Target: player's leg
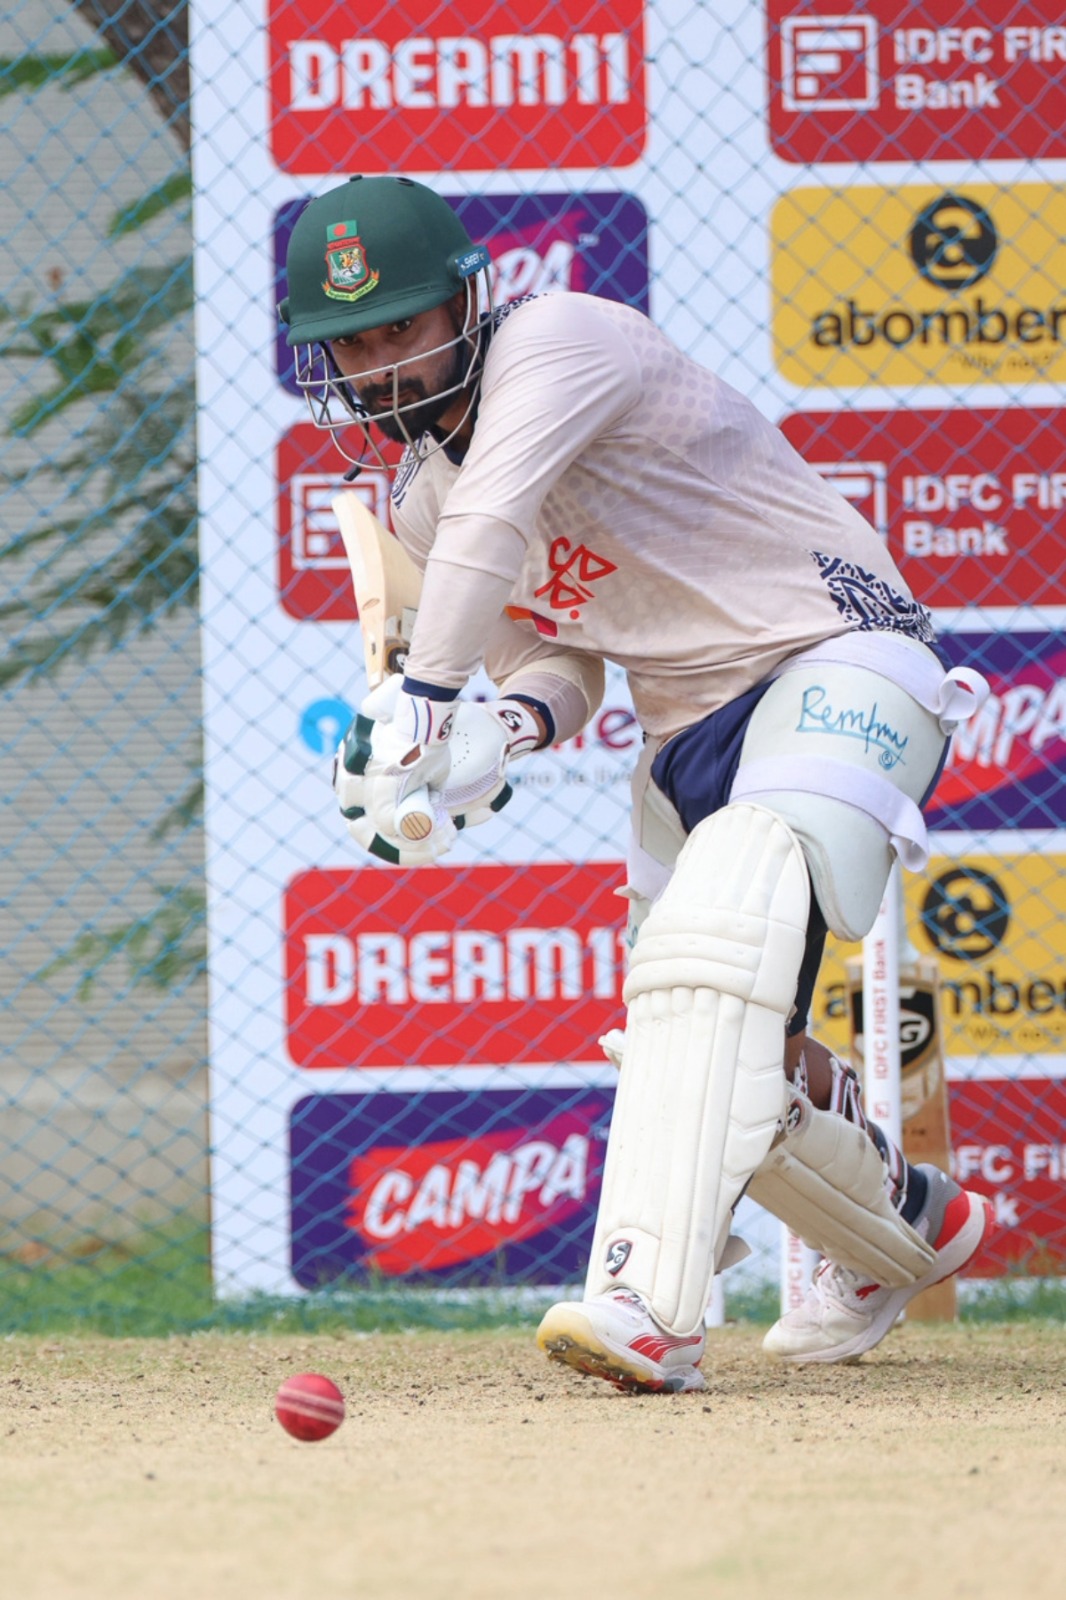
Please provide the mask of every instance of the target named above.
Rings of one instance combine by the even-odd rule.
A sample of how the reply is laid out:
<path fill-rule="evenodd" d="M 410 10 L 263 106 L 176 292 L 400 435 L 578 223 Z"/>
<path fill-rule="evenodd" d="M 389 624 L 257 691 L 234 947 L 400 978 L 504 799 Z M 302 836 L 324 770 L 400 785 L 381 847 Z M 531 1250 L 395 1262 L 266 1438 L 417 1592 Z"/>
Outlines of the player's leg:
<path fill-rule="evenodd" d="M 795 1129 L 770 1156 L 748 1190 L 752 1197 L 803 1235 L 802 1201 L 813 1180 L 823 1182 L 838 1160 L 848 1137 L 879 1154 L 882 1194 L 870 1197 L 865 1233 L 879 1212 L 890 1207 L 931 1250 L 926 1269 L 908 1282 L 895 1282 L 891 1259 L 882 1270 L 865 1252 L 858 1261 L 848 1251 L 848 1240 L 835 1242 L 822 1232 L 815 1245 L 826 1255 L 802 1304 L 784 1315 L 767 1334 L 763 1348 L 772 1356 L 795 1363 L 851 1361 L 880 1342 L 915 1295 L 961 1270 L 977 1251 L 991 1222 L 985 1197 L 963 1190 L 950 1176 L 931 1165 L 912 1166 L 878 1127 L 866 1121 L 856 1074 L 814 1040 L 806 1039 L 792 1074 L 793 1094 L 797 1098 L 809 1084 L 811 1112 L 797 1119 Z M 868 1178 L 876 1183 L 876 1167 L 867 1160 Z"/>
<path fill-rule="evenodd" d="M 538 1342 L 550 1356 L 628 1387 L 677 1391 L 702 1387 L 703 1317 L 714 1271 L 726 1258 L 733 1207 L 776 1136 L 784 1108 L 783 1040 L 807 936 L 809 883 L 805 860 L 790 830 L 771 813 L 753 805 L 729 806 L 697 825 L 681 852 L 673 876 L 640 930 L 624 991 L 628 1014 L 619 1084 L 612 1120 L 598 1217 L 584 1300 L 552 1307 L 538 1330 Z"/>
<path fill-rule="evenodd" d="M 880 901 L 893 851 L 910 867 L 924 866 L 928 843 L 919 807 L 936 776 L 950 718 L 980 705 L 980 682 L 970 674 L 946 676 L 930 653 L 908 640 L 874 639 L 875 672 L 853 660 L 820 660 L 814 651 L 773 684 L 749 720 L 733 794 L 755 798 L 781 812 L 803 842 L 817 901 L 834 933 L 854 939 L 866 934 Z M 881 1131 L 866 1124 L 854 1074 L 808 1044 L 805 1052 L 808 1083 L 816 1088 L 815 1113 L 798 1116 L 800 1139 L 779 1145 L 750 1192 L 804 1236 L 804 1191 L 812 1164 L 837 1172 L 835 1146 L 849 1137 L 823 1120 L 817 1105 L 824 1095 L 826 1111 L 869 1133 L 884 1166 L 885 1193 L 900 1226 L 926 1243 L 930 1258 L 923 1272 L 902 1283 L 861 1248 L 857 1256 L 830 1235 L 805 1235 L 827 1258 L 803 1307 L 781 1319 L 764 1341 L 768 1352 L 793 1360 L 844 1360 L 876 1345 L 914 1294 L 960 1269 L 978 1248 L 988 1226 L 987 1205 L 932 1169 L 909 1167 Z M 863 650 L 862 640 L 834 641 L 841 655 Z"/>

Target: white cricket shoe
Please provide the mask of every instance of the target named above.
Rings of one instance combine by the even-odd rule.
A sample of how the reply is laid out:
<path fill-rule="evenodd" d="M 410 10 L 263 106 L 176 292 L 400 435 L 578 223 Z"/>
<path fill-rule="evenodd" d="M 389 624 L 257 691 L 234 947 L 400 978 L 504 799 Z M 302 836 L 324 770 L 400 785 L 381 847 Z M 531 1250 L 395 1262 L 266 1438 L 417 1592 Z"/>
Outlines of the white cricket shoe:
<path fill-rule="evenodd" d="M 910 1300 L 921 1291 L 949 1277 L 963 1268 L 978 1250 L 991 1224 L 992 1209 L 985 1197 L 963 1189 L 937 1168 L 924 1164 L 919 1167 L 930 1183 L 927 1200 L 913 1227 L 934 1245 L 938 1257 L 925 1276 L 913 1283 L 896 1289 L 883 1286 L 828 1260 L 821 1262 L 803 1304 L 781 1318 L 763 1339 L 764 1352 L 791 1363 L 850 1362 L 878 1344 L 892 1328 Z"/>
<path fill-rule="evenodd" d="M 537 1344 L 550 1358 L 607 1381 L 626 1391 L 679 1393 L 703 1390 L 706 1386 L 698 1367 L 705 1350 L 705 1336 L 702 1330 L 686 1337 L 667 1333 L 653 1319 L 639 1294 L 620 1288 L 581 1302 L 559 1302 L 544 1315 L 537 1333 Z"/>

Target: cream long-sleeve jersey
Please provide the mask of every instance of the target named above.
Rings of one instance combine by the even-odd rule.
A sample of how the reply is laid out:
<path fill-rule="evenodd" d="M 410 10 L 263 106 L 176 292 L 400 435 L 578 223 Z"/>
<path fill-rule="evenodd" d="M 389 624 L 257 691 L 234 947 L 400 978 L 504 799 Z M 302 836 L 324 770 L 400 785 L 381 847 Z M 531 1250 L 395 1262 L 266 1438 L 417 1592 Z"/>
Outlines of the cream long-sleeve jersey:
<path fill-rule="evenodd" d="M 408 682 L 459 690 L 481 663 L 502 688 L 515 673 L 546 669 L 562 655 L 606 659 L 625 669 L 638 719 L 648 735 L 661 740 L 733 700 L 797 652 L 852 629 L 894 631 L 928 642 L 933 636 L 929 615 L 913 598 L 877 533 L 749 401 L 682 352 L 639 311 L 591 296 L 555 292 L 506 308 L 489 343 L 473 439 L 461 462 L 442 451 L 400 464 L 392 494 L 396 534 L 426 575 L 406 671 Z"/>

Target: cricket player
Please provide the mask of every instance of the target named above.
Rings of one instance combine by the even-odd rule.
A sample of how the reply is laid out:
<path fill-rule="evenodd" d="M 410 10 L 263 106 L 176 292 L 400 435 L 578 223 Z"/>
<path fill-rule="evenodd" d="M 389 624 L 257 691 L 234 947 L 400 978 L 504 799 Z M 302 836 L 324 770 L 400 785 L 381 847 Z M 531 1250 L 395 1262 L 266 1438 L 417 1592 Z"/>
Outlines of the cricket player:
<path fill-rule="evenodd" d="M 919 870 L 929 854 L 921 806 L 937 778 L 951 729 L 978 709 L 987 687 L 975 672 L 944 669 L 929 623 L 875 532 L 748 401 L 685 355 L 638 310 L 586 295 L 559 291 L 492 309 L 487 249 L 474 243 L 443 198 L 405 177 L 353 178 L 307 204 L 291 236 L 283 317 L 315 422 L 373 454 L 374 430 L 407 446 L 391 492 L 394 529 L 425 577 L 405 673 L 373 690 L 337 756 L 335 787 L 355 838 L 395 862 L 435 861 L 455 839 L 454 817 L 485 818 L 514 759 L 579 732 L 599 706 L 605 660 L 624 667 L 645 742 L 634 777 L 628 889 L 635 938 L 624 988 L 626 1027 L 614 1040 L 621 1067 L 584 1299 L 551 1308 L 537 1336 L 548 1356 L 628 1389 L 675 1392 L 701 1390 L 705 1308 L 714 1275 L 747 1251 L 729 1225 L 746 1191 L 824 1256 L 805 1305 L 782 1318 L 764 1340 L 767 1351 L 790 1362 L 846 1361 L 877 1345 L 914 1294 L 965 1266 L 988 1228 L 988 1205 L 932 1166 L 912 1167 L 863 1113 L 856 1076 L 807 1035 L 808 1014 L 827 929 L 855 941 L 870 930 L 894 859 Z M 501 698 L 482 706 L 459 697 L 483 663 Z M 413 794 L 428 796 L 433 825 L 411 829 L 407 809 Z"/>

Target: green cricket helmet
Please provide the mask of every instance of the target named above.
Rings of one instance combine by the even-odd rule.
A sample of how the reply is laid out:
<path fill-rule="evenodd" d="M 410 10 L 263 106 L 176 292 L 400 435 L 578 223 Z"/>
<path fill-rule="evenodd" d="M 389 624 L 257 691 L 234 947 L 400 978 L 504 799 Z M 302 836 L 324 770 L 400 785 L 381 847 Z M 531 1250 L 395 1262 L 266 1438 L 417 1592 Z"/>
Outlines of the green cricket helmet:
<path fill-rule="evenodd" d="M 326 341 L 417 315 L 448 300 L 490 262 L 487 249 L 475 245 L 450 204 L 432 190 L 405 177 L 356 177 L 310 202 L 301 213 L 290 238 L 286 266 L 288 295 L 282 306 L 282 319 L 288 323 L 287 343 L 294 345 Z"/>
<path fill-rule="evenodd" d="M 471 353 L 457 388 L 473 383 L 482 357 L 480 330 L 491 326 L 490 255 L 484 246 L 475 244 L 449 203 L 429 188 L 404 177 L 355 177 L 312 201 L 303 209 L 290 237 L 286 265 L 288 295 L 279 308 L 290 346 L 296 346 L 296 377 L 317 425 L 328 429 L 349 459 L 338 429 L 357 423 L 381 459 L 366 431 L 369 419 L 358 398 L 358 379 L 342 378 L 329 348 L 330 341 L 406 319 L 444 304 L 465 287 L 468 307 L 454 345 L 465 344 Z M 392 407 L 397 429 L 409 445 L 417 448 L 417 435 L 409 431 L 399 401 Z M 483 283 L 484 313 L 479 305 L 479 276 Z M 339 401 L 343 414 L 331 409 L 332 401 Z"/>

